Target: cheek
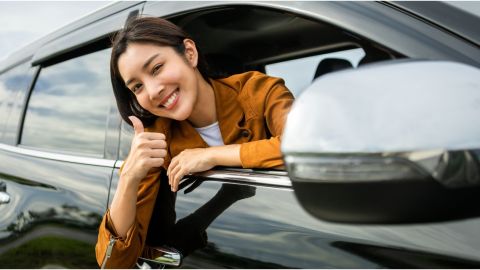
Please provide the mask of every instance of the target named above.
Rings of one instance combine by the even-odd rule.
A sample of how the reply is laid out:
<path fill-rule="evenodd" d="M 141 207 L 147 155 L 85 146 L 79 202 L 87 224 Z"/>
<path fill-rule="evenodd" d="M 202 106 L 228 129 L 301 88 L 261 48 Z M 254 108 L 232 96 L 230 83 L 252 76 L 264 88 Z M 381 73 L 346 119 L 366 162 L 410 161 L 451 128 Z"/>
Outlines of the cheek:
<path fill-rule="evenodd" d="M 185 73 L 179 68 L 172 68 L 167 70 L 167 69 L 162 72 L 161 77 L 162 82 L 163 82 L 166 84 L 170 84 L 170 83 L 174 84 L 175 83 L 179 83 L 183 78 L 182 74 Z"/>
<path fill-rule="evenodd" d="M 136 97 L 137 101 L 141 107 L 147 110 L 149 110 L 151 109 L 151 105 L 148 96 L 142 93 L 141 95 L 137 95 Z"/>

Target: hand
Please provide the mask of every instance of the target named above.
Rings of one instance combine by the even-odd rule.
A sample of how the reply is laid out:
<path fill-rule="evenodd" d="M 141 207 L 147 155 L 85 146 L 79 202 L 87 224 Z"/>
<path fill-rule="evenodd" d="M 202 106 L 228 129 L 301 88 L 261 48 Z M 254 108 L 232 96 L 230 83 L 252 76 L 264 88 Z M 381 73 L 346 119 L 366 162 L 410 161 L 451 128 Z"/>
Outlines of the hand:
<path fill-rule="evenodd" d="M 216 166 L 212 155 L 211 148 L 198 148 L 194 149 L 188 149 L 181 152 L 180 154 L 173 158 L 171 162 L 167 171 L 167 175 L 169 178 L 169 183 L 173 192 L 176 192 L 180 181 L 185 175 L 196 172 L 200 172 L 208 170 Z"/>
<path fill-rule="evenodd" d="M 135 133 L 132 141 L 130 153 L 125 165 L 124 166 L 122 172 L 122 176 L 127 176 L 128 179 L 138 182 L 145 177 L 152 168 L 159 167 L 163 165 L 165 157 L 167 153 L 166 149 L 167 145 L 165 139 L 165 134 L 154 132 L 145 132 L 142 122 L 136 116 L 130 116 L 129 118 L 133 125 Z"/>

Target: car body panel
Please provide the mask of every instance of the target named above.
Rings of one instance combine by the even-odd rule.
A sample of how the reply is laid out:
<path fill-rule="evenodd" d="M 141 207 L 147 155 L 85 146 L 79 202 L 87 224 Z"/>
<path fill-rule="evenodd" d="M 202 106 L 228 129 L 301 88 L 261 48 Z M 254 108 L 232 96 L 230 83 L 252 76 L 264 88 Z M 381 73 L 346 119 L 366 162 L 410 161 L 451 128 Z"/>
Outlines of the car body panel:
<path fill-rule="evenodd" d="M 19 136 L 29 93 L 39 68 L 75 56 L 78 50 L 104 39 L 123 26 L 131 12 L 170 18 L 201 11 L 212 12 L 227 8 L 253 6 L 295 15 L 344 29 L 347 34 L 352 33 L 365 40 L 358 39 L 358 43 L 370 41 L 390 49 L 405 57 L 456 61 L 480 67 L 480 55 L 473 30 L 464 30 L 459 26 L 451 26 L 432 14 L 422 19 L 423 12 L 413 5 L 389 4 L 374 2 L 332 2 L 272 1 L 254 2 L 232 1 L 186 2 L 163 1 L 159 2 L 116 2 L 60 29 L 13 54 L 0 64 L 0 73 L 20 64 L 38 66 L 25 68 L 27 82 L 19 93 L 7 119 L 0 146 L 0 182 L 4 183 L 11 202 L 0 205 L 0 266 L 14 268 L 60 267 L 71 268 L 96 268 L 94 248 L 99 223 L 116 190 L 118 183 L 118 173 L 132 134 L 125 133 L 113 97 L 107 115 L 104 158 L 97 158 L 55 153 L 20 146 Z M 204 205 L 225 185 L 248 195 L 222 211 L 206 230 L 208 237 L 207 245 L 186 257 L 182 267 L 187 268 L 414 268 L 480 268 L 480 218 L 475 218 L 437 223 L 398 225 L 358 225 L 331 223 L 314 218 L 300 206 L 286 173 L 258 170 L 225 172 L 224 168 L 216 168 L 210 172 L 195 175 L 196 183 L 179 191 L 176 203 L 176 214 L 178 219 L 186 217 Z M 38 250 L 47 253 L 41 261 L 31 259 Z M 59 256 L 68 262 L 61 264 L 58 260 Z M 14 256 L 23 253 L 29 258 Z"/>
<path fill-rule="evenodd" d="M 108 166 L 95 166 L 28 156 L 10 151 L 0 150 L 0 168 L 1 172 L 0 181 L 6 184 L 6 191 L 10 197 L 10 203 L 0 205 L 1 251 L 0 266 L 10 268 L 39 268 L 54 264 L 66 267 L 81 268 L 92 268 L 96 266 L 91 248 L 96 241 L 97 229 L 99 223 L 104 212 L 112 169 Z M 89 260 L 82 262 L 74 259 L 68 262 L 74 251 L 64 250 L 69 246 L 81 253 L 77 255 Z M 35 252 L 41 252 L 45 254 L 41 259 L 27 260 L 22 256 L 30 256 L 37 257 Z M 82 248 L 78 251 L 75 247 Z M 19 249 L 14 253 L 15 248 Z M 59 264 L 64 260 L 64 264 Z"/>
<path fill-rule="evenodd" d="M 361 225 L 332 223 L 319 220 L 310 215 L 299 205 L 291 187 L 273 184 L 269 181 L 248 182 L 244 181 L 225 181 L 212 177 L 199 177 L 197 187 L 185 194 L 187 187 L 177 193 L 176 208 L 177 221 L 184 218 L 203 206 L 210 198 L 214 197 L 223 184 L 233 185 L 241 192 L 254 192 L 253 196 L 236 202 L 219 215 L 206 230 L 208 238 L 207 246 L 194 252 L 184 259 L 182 268 L 373 268 L 435 268 L 439 267 L 456 268 L 480 267 L 480 240 L 476 236 L 479 232 L 480 218 L 469 219 L 431 224 L 391 225 Z M 116 189 L 118 182 L 118 168 L 112 178 L 112 194 Z M 236 172 L 232 171 L 230 175 L 233 180 Z M 244 174 L 239 172 L 236 178 L 241 178 Z M 219 175 L 225 171 L 219 170 Z"/>
<path fill-rule="evenodd" d="M 480 31 L 478 27 L 475 26 L 479 24 L 479 18 L 471 14 L 463 12 L 455 8 L 452 8 L 451 3 L 436 2 L 433 6 L 424 1 L 393 1 L 384 3 L 390 5 L 397 6 L 405 12 L 409 12 L 423 20 L 427 20 L 444 28 L 452 34 L 460 36 L 478 46 L 480 45 Z"/>
<path fill-rule="evenodd" d="M 14 52 L 1 62 L 2 64 L 0 68 L 0 73 L 12 66 L 24 61 L 29 61 L 37 51 L 40 48 L 46 44 L 60 38 L 86 26 L 92 24 L 109 16 L 120 12 L 133 6 L 137 6 L 140 11 L 143 2 L 133 1 L 124 1 L 122 2 L 116 2 L 98 10 L 88 15 L 68 24 L 37 40 Z M 95 33 L 90 33 L 89 36 L 95 36 Z M 80 38 L 79 40 L 87 41 L 84 39 Z M 57 53 L 57 51 L 50 51 L 53 53 Z M 62 49 L 63 45 L 58 48 Z M 103 27 L 107 27 L 104 24 Z"/>
<path fill-rule="evenodd" d="M 70 33 L 67 33 L 47 43 L 37 50 L 32 60 L 32 65 L 44 62 L 59 55 L 65 54 L 67 52 L 86 45 L 86 44 L 94 42 L 103 37 L 123 27 L 129 15 L 133 12 L 140 12 L 143 4 L 138 4 L 114 14 L 110 14 L 106 17 L 94 22 L 88 24 Z"/>

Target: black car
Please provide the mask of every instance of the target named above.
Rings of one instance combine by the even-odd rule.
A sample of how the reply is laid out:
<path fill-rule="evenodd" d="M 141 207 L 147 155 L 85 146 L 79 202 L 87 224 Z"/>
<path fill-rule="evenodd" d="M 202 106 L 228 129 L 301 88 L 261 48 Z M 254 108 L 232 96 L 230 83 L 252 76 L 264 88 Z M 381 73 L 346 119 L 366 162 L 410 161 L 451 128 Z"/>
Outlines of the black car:
<path fill-rule="evenodd" d="M 131 16 L 145 15 L 163 17 L 179 25 L 194 37 L 212 69 L 226 76 L 254 69 L 283 79 L 297 99 L 288 119 L 282 145 L 286 166 L 286 171 L 250 170 L 235 168 L 218 168 L 188 177 L 176 197 L 176 219 L 184 219 L 223 191 L 238 196 L 225 207 L 212 214 L 212 223 L 206 230 L 207 242 L 181 261 L 183 268 L 480 268 L 479 170 L 480 136 L 478 121 L 480 117 L 480 21 L 478 17 L 442 2 L 246 2 L 240 1 L 210 2 L 155 2 L 116 2 L 60 29 L 16 52 L 0 63 L 0 268 L 97 268 L 94 249 L 99 223 L 116 189 L 119 169 L 130 148 L 133 131 L 119 116 L 111 87 L 109 73 L 110 40 Z M 163 263 L 173 268 L 176 263 L 164 258 Z M 176 259 L 174 251 L 169 258 Z"/>

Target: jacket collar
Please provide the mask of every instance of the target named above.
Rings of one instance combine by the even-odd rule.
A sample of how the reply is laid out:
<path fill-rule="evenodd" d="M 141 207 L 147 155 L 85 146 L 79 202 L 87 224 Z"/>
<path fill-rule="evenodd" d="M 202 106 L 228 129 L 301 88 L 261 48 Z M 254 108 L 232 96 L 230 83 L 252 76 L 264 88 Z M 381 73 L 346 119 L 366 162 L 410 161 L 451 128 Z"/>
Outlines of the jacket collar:
<path fill-rule="evenodd" d="M 242 103 L 245 102 L 243 97 L 239 94 L 239 90 L 234 87 L 234 85 L 228 84 L 223 80 L 211 80 L 211 83 L 214 90 L 217 119 L 224 143 L 229 144 L 234 143 L 236 138 L 236 131 L 241 126 L 242 126 L 245 119 L 244 115 L 245 115 L 242 107 Z"/>
<path fill-rule="evenodd" d="M 245 119 L 245 115 L 244 111 L 248 97 L 244 95 L 240 95 L 239 92 L 234 85 L 228 83 L 224 80 L 217 80 L 209 79 L 214 92 L 217 119 L 222 137 L 225 144 L 235 143 L 238 136 L 238 129 L 243 126 Z M 185 149 L 198 148 L 204 148 L 209 146 L 206 143 L 190 122 L 186 120 L 182 121 L 172 121 L 174 120 L 159 117 L 155 122 L 153 127 L 148 130 L 163 132 L 166 136 L 171 156 L 175 156 Z"/>

